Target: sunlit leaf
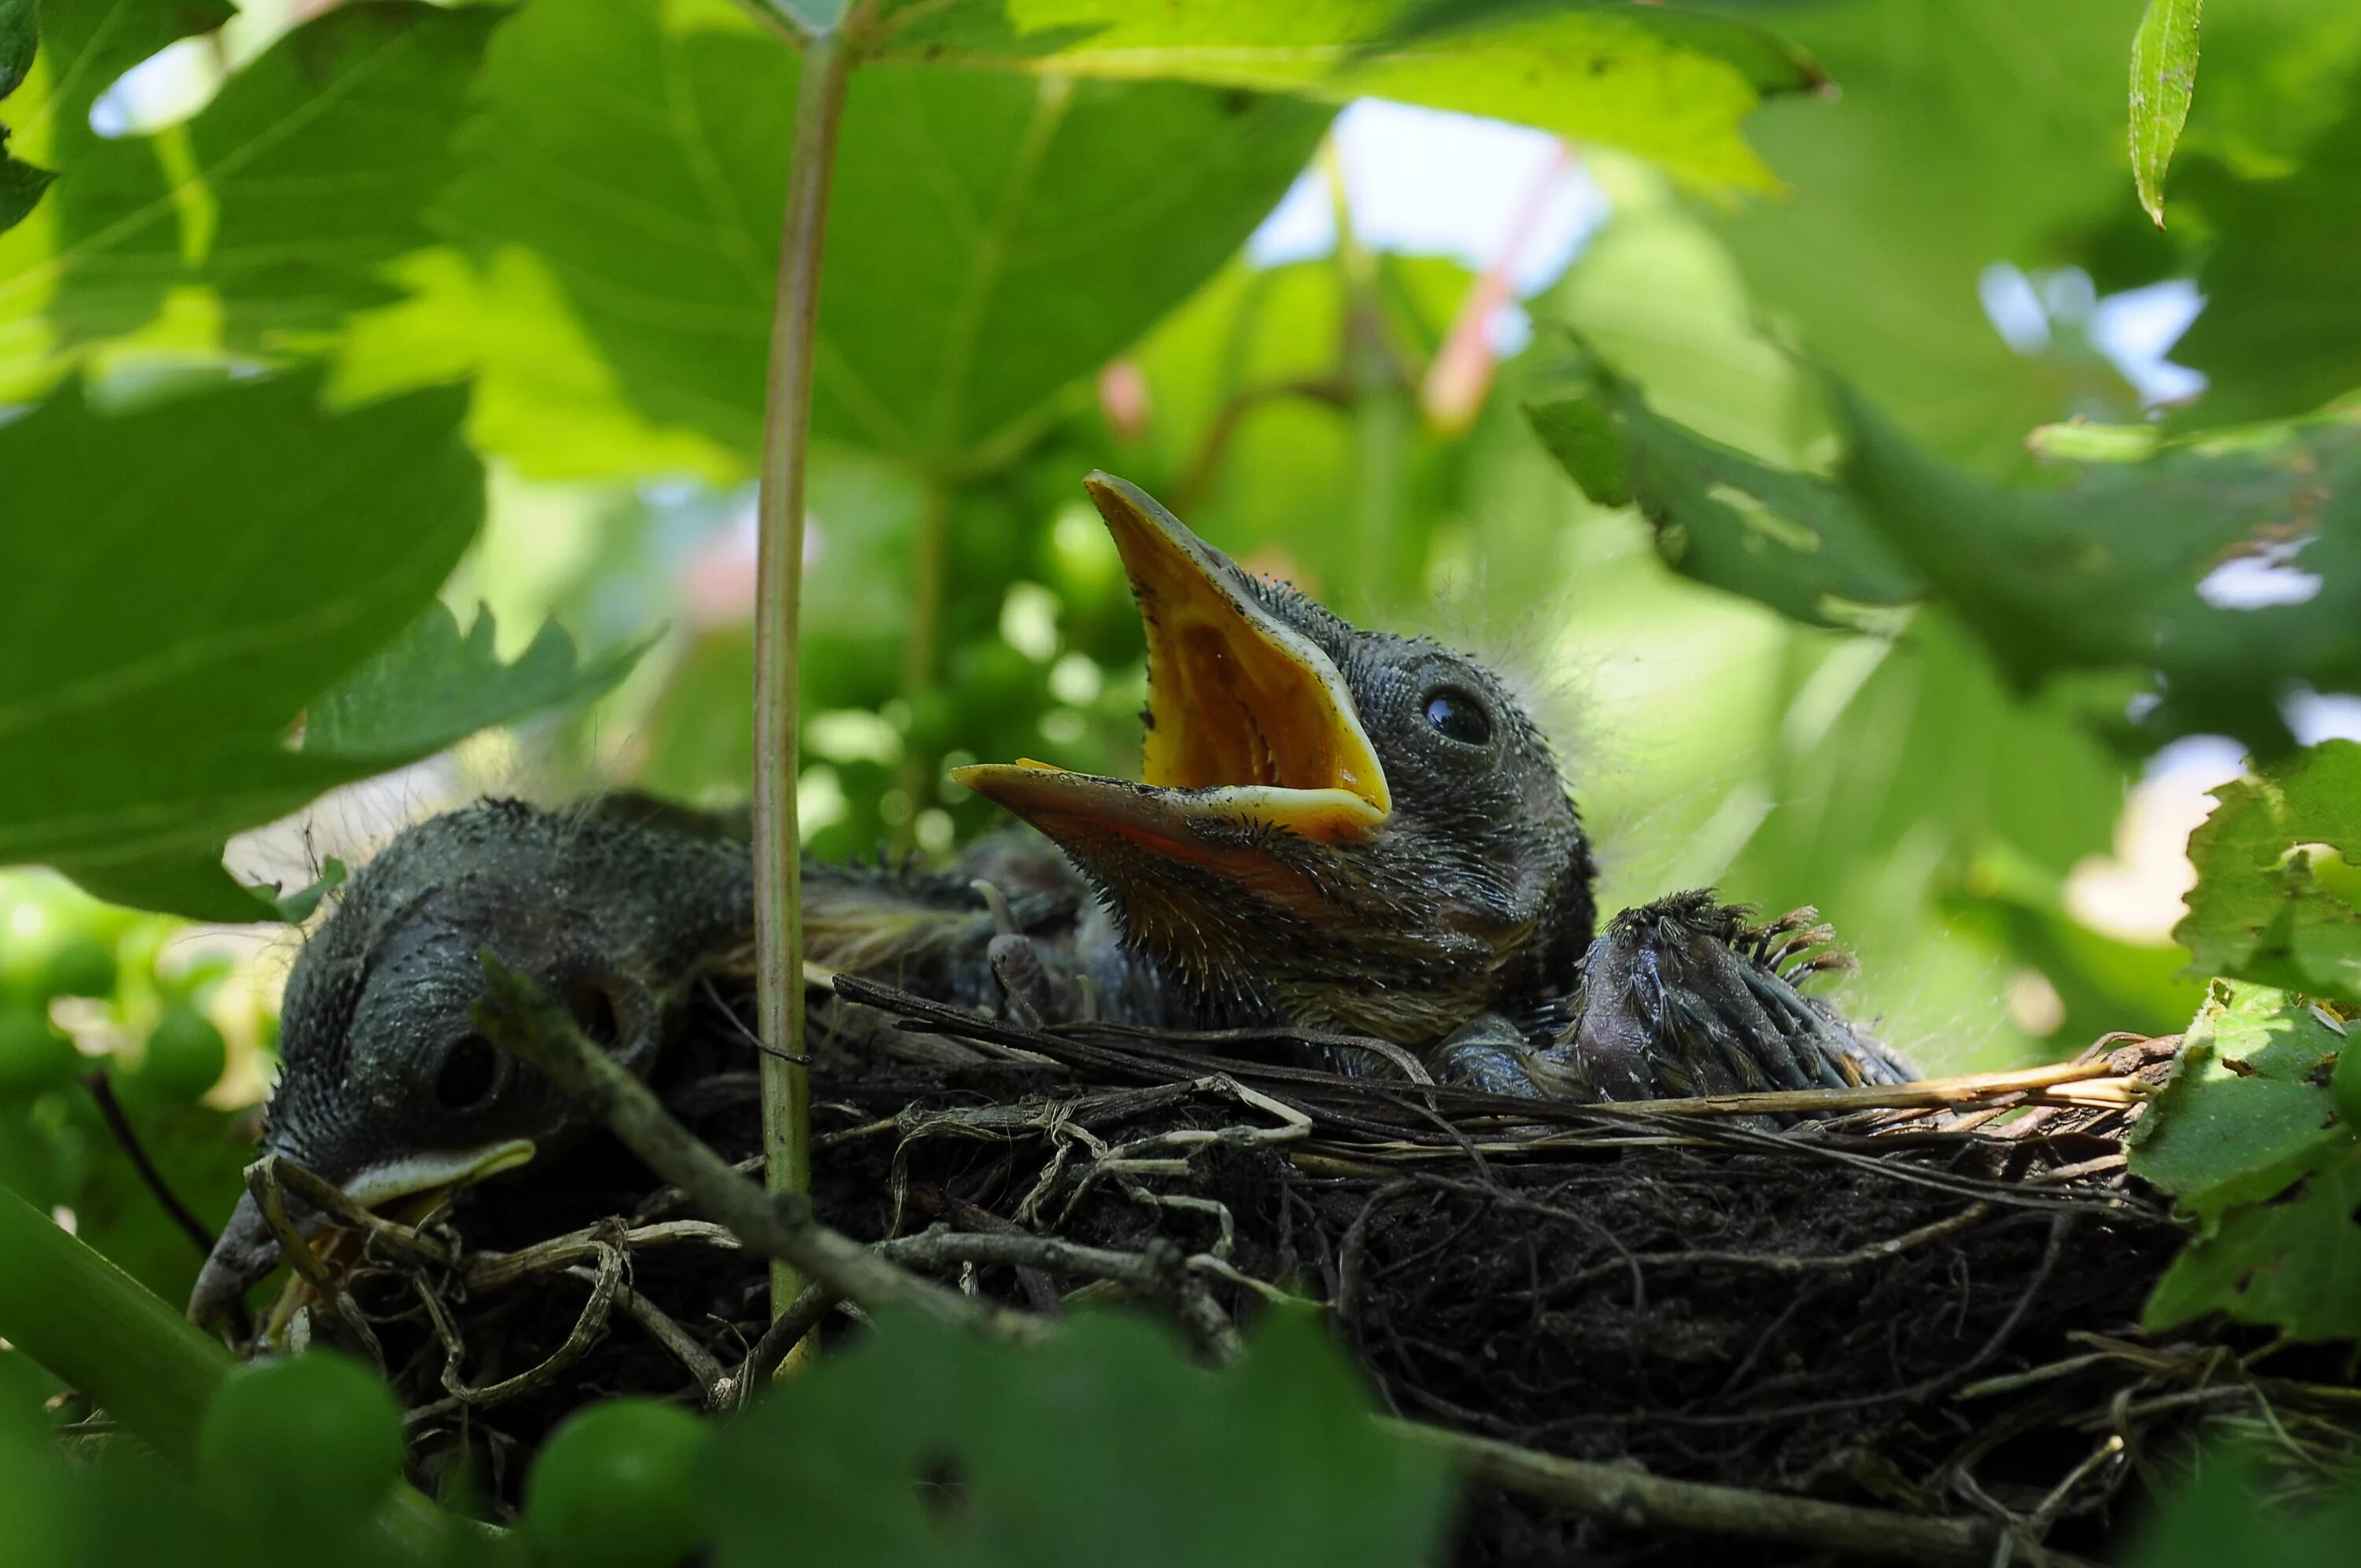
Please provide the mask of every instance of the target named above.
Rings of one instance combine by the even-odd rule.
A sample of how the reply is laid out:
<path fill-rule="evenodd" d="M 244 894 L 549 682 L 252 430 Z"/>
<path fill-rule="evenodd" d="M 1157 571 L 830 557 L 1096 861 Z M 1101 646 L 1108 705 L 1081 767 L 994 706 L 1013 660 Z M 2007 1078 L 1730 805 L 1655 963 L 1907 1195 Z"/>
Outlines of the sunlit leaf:
<path fill-rule="evenodd" d="M 2269 1200 L 2324 1149 L 2351 1143 L 2352 1134 L 2334 1118 L 2327 1080 L 2345 1040 L 2304 999 L 2266 987 L 2215 981 L 2189 1033 L 2170 1081 L 2136 1126 L 2129 1157 L 2132 1171 L 2176 1197 L 2183 1209 L 2211 1225 L 2235 1205 Z"/>
<path fill-rule="evenodd" d="M 2200 877 L 2188 898 L 2189 914 L 2174 932 L 2203 972 L 2235 976 L 2361 1003 L 2361 743 L 2334 739 L 2213 792 L 2220 803 L 2191 839 L 2190 852 Z"/>
<path fill-rule="evenodd" d="M 1399 8 L 1391 0 L 1231 0 L 1177 8 L 1156 0 L 972 0 L 939 6 L 904 2 L 884 18 L 885 56 L 1127 80 L 1168 79 L 1312 96 L 1339 104 L 1368 95 L 1524 122 L 1571 138 L 1638 153 L 1695 184 L 1771 189 L 1776 182 L 1740 134 L 1740 124 L 1763 95 L 1815 89 L 1825 80 L 1808 55 L 1751 24 L 1669 7 L 1587 5 L 1547 7 L 1435 30 L 1397 49 L 1383 47 Z"/>
<path fill-rule="evenodd" d="M 0 107 L 0 119 L 10 133 L 9 153 L 49 170 L 72 171 L 82 162 L 108 150 L 89 122 L 93 103 L 125 71 L 177 39 L 218 28 L 234 14 L 226 0 L 9 0 L 11 47 L 21 52 L 38 17 L 39 49 L 32 57 L 30 73 Z M 34 219 L 0 231 L 0 380 L 25 377 L 47 354 L 50 334 L 43 316 L 71 258 L 60 254 L 71 242 L 63 236 L 93 232 L 72 180 L 32 214 Z M 169 212 L 170 199 L 162 170 L 151 153 L 144 169 L 119 168 L 114 203 L 162 203 Z M 28 175 L 0 173 L 0 188 L 24 189 Z M 152 313 L 157 301 L 144 293 L 145 308 L 133 307 L 140 319 Z"/>
<path fill-rule="evenodd" d="M 1170 83 L 1123 84 L 939 67 L 876 65 L 857 73 L 845 111 L 830 215 L 816 379 L 818 431 L 953 470 L 977 463 L 1038 427 L 1048 404 L 1131 341 L 1218 267 L 1276 201 L 1311 150 L 1329 111 L 1301 102 Z M 474 245 L 525 245 L 539 254 L 644 415 L 699 431 L 744 454 L 757 450 L 796 55 L 774 36 L 667 19 L 654 0 L 536 0 L 495 42 L 484 79 L 485 113 L 465 137 L 470 166 L 448 204 L 453 231 Z"/>
<path fill-rule="evenodd" d="M 2130 150 L 2136 190 L 2143 207 L 2160 228 L 2164 223 L 2164 178 L 2190 108 L 2199 58 L 2199 32 L 2202 0 L 2149 0 L 2135 37 L 2130 67 Z"/>
<path fill-rule="evenodd" d="M 281 346 L 286 335 L 333 328 L 347 312 L 395 297 L 376 269 L 428 240 L 423 204 L 454 173 L 449 147 L 474 64 L 500 14 L 483 7 L 451 9 L 403 2 L 340 7 L 295 30 L 236 75 L 185 129 L 192 169 L 170 189 L 159 189 L 159 149 L 146 138 L 121 138 L 93 149 L 69 169 L 55 258 L 51 319 L 68 342 L 130 330 L 151 315 L 173 282 L 202 282 L 220 300 L 225 343 L 242 348 Z"/>
<path fill-rule="evenodd" d="M 2191 1241 L 2159 1280 L 2144 1316 L 2151 1331 L 2170 1328 L 2213 1310 L 2242 1321 L 2271 1325 L 2292 1340 L 2361 1339 L 2361 1226 L 2353 1217 L 2361 1207 L 2361 1146 L 2346 1136 L 2320 1153 L 2282 1200 L 2233 1209 L 2213 1233 Z"/>

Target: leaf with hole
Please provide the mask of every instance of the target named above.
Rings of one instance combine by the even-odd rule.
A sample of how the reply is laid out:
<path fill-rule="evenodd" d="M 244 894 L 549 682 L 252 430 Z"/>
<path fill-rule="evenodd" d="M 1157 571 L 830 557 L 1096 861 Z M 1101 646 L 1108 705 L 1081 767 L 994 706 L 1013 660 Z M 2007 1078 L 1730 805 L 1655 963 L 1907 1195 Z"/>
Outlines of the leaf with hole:
<path fill-rule="evenodd" d="M 2333 739 L 2213 791 L 2219 804 L 2190 839 L 2190 854 L 2199 878 L 2187 901 L 2189 913 L 2174 931 L 2202 970 L 2336 998 L 2361 1006 L 2361 743 Z"/>
<path fill-rule="evenodd" d="M 2169 1082 L 2136 1124 L 2127 1157 L 2133 1173 L 2174 1195 L 2185 1211 L 2210 1225 L 2234 1206 L 2271 1199 L 2323 1151 L 2352 1142 L 2353 1133 L 2336 1118 L 2328 1086 L 2345 1038 L 2302 998 L 2261 986 L 2216 980 L 2188 1034 Z"/>

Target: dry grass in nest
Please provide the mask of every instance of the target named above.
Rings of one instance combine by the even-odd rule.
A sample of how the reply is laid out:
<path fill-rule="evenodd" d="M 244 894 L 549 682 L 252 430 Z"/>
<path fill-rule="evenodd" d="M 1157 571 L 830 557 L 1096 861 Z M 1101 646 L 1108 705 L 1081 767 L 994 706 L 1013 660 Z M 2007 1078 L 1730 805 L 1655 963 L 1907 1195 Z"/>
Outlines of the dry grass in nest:
<path fill-rule="evenodd" d="M 1176 1036 L 1085 1025 L 1031 1030 L 845 978 L 814 1016 L 817 1217 L 904 1269 L 947 1282 L 1018 1329 L 1089 1301 L 1123 1299 L 1166 1316 L 1213 1362 L 1234 1354 L 1240 1323 L 1279 1298 L 1321 1302 L 1393 1416 L 1489 1442 L 1459 1448 L 1479 1480 L 1458 1538 L 1462 1563 L 1689 1560 L 1697 1528 L 1743 1539 L 1736 1561 L 1817 1562 L 1850 1543 L 1924 1561 L 1990 1561 L 1994 1550 L 2100 1554 L 2198 1425 L 2258 1426 L 2301 1467 L 2345 1461 L 2354 1395 L 2289 1354 L 2230 1332 L 2142 1332 L 2140 1308 L 2180 1237 L 2162 1201 L 2125 1176 L 2123 1137 L 2178 1042 L 2113 1036 L 2063 1066 L 1898 1088 L 1600 1106 L 1550 1105 L 1276 1064 L 1288 1035 Z M 772 1326 L 763 1262 L 604 1134 L 518 1178 L 467 1192 L 416 1229 L 351 1214 L 363 1240 L 296 1325 L 376 1355 L 405 1401 L 426 1475 L 466 1460 L 497 1505 L 512 1505 L 527 1456 L 559 1418 L 588 1399 L 628 1391 L 733 1407 L 810 1323 L 834 1333 L 857 1310 L 817 1288 Z M 757 1098 L 741 999 L 710 990 L 656 1087 L 674 1114 L 714 1149 L 752 1169 Z M 257 1168 L 326 1201 L 302 1172 Z"/>

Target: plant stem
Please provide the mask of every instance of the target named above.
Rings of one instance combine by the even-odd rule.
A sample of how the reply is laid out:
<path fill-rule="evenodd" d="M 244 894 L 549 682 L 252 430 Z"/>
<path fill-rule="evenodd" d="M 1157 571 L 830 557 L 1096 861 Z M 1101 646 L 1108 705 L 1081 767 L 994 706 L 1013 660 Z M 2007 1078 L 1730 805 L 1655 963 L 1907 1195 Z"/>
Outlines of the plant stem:
<path fill-rule="evenodd" d="M 1336 227 L 1338 269 L 1342 287 L 1344 379 L 1349 393 L 1356 450 L 1354 576 L 1344 587 L 1350 612 L 1367 620 L 1390 607 L 1400 549 L 1400 497 L 1404 453 L 1411 417 L 1408 381 L 1388 342 L 1375 258 L 1360 241 L 1354 228 L 1342 163 L 1333 134 L 1323 141 L 1318 162 L 1329 187 Z"/>
<path fill-rule="evenodd" d="M 804 1040 L 799 846 L 795 792 L 797 775 L 799 608 L 804 543 L 804 509 L 819 282 L 836 140 L 853 58 L 840 28 L 815 35 L 805 47 L 797 93 L 772 339 L 758 512 L 760 543 L 755 636 L 753 824 L 755 857 L 759 1028 L 764 1042 L 800 1058 Z M 774 1193 L 809 1191 L 808 1082 L 802 1064 L 766 1053 L 760 1064 L 766 1183 Z M 793 1301 L 804 1284 L 792 1266 L 775 1262 L 771 1274 L 774 1316 Z"/>
<path fill-rule="evenodd" d="M 226 1349 L 109 1260 L 4 1186 L 0 1186 L 0 1336 L 107 1411 L 126 1431 L 177 1466 L 189 1467 L 194 1461 L 197 1431 L 208 1402 L 236 1364 Z M 371 1527 L 407 1561 L 423 1563 L 445 1562 L 453 1530 L 476 1529 L 452 1519 L 405 1482 L 393 1487 Z"/>
<path fill-rule="evenodd" d="M 226 1349 L 106 1259 L 7 1189 L 0 1187 L 0 1334 L 60 1378 L 88 1396 L 167 1459 L 184 1465 L 192 1460 L 196 1426 L 206 1403 L 234 1364 Z"/>
<path fill-rule="evenodd" d="M 912 604 L 900 680 L 901 696 L 915 718 L 922 712 L 938 682 L 947 565 L 949 521 L 952 501 L 952 481 L 939 473 L 928 473 L 913 554 Z M 915 725 L 896 780 L 909 802 L 909 811 L 894 830 L 897 848 L 906 850 L 914 841 L 917 817 L 932 798 L 939 758 L 917 742 L 930 732 L 925 725 Z"/>

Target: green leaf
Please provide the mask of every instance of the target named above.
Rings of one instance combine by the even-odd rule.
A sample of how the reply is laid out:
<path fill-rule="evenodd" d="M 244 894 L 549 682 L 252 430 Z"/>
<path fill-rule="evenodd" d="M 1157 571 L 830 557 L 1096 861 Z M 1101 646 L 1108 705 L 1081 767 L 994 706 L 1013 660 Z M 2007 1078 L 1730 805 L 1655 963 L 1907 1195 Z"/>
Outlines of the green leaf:
<path fill-rule="evenodd" d="M 332 330 L 349 312 L 398 297 L 377 275 L 387 261 L 430 242 L 423 208 L 456 170 L 450 147 L 474 67 L 500 13 L 486 7 L 448 8 L 404 2 L 342 6 L 291 32 L 235 76 L 183 131 L 105 143 L 68 167 L 54 258 L 40 258 L 56 278 L 48 313 L 65 344 L 131 331 L 148 321 L 175 282 L 204 283 L 220 301 L 222 341 L 232 349 L 284 349 L 295 336 Z M 189 168 L 167 187 L 162 142 L 184 135 Z M 0 266 L 0 298 L 27 280 Z"/>
<path fill-rule="evenodd" d="M 2347 1137 L 2324 1149 L 2279 1201 L 2235 1208 L 2211 1233 L 2190 1243 L 2158 1282 L 2143 1316 L 2150 1332 L 2163 1331 L 2215 1310 L 2238 1321 L 2273 1326 L 2293 1341 L 2361 1339 L 2361 1225 L 2353 1217 L 2361 1208 L 2361 1145 Z"/>
<path fill-rule="evenodd" d="M 1526 16 L 1477 20 L 1392 50 L 1386 44 L 1397 7 L 1390 0 L 1222 0 L 1179 8 L 1155 0 L 965 0 L 947 6 L 904 3 L 882 18 L 884 56 L 1120 80 L 1168 79 L 1315 97 L 1339 104 L 1367 95 L 1523 122 L 1573 139 L 1635 153 L 1700 187 L 1775 189 L 1778 183 L 1740 135 L 1740 125 L 1763 95 L 1817 89 L 1826 81 L 1809 56 L 1759 27 L 1671 7 L 1576 4 Z"/>
<path fill-rule="evenodd" d="M 338 345 L 330 398 L 339 403 L 361 402 L 395 392 L 473 378 L 468 433 L 478 451 L 496 453 L 522 477 L 546 480 L 606 479 L 650 475 L 694 477 L 724 487 L 752 477 L 752 460 L 690 430 L 655 427 L 631 406 L 618 378 L 572 312 L 548 266 L 533 251 L 513 246 L 479 258 L 442 246 L 401 258 L 386 273 L 411 291 L 402 302 L 353 317 Z"/>
<path fill-rule="evenodd" d="M 12 94 L 31 69 L 38 44 L 38 15 L 33 0 L 0 0 L 0 100 Z M 0 125 L 0 233 L 15 225 L 30 211 L 53 176 L 48 171 L 7 156 L 8 128 Z"/>
<path fill-rule="evenodd" d="M 1124 84 L 933 67 L 875 65 L 856 73 L 845 111 L 829 221 L 816 380 L 817 430 L 952 472 L 983 464 L 1037 429 L 1054 402 L 1216 270 L 1286 189 L 1326 124 L 1328 110 L 1299 102 L 1169 83 Z M 797 58 L 774 37 L 708 26 L 645 0 L 535 0 L 496 39 L 483 77 L 484 113 L 464 137 L 469 166 L 446 207 L 454 235 L 476 246 L 523 245 L 539 253 L 642 414 L 698 431 L 743 454 L 759 450 L 774 275 Z"/>
<path fill-rule="evenodd" d="M 2030 270 L 2092 262 L 2087 237 L 2098 216 L 2120 205 L 2124 122 L 2103 105 L 2122 103 L 2125 50 L 2140 0 L 1823 0 L 1776 9 L 1781 30 L 1815 53 L 1844 90 L 1837 102 L 1790 100 L 1767 104 L 1748 123 L 1751 139 L 1795 190 L 1792 200 L 1740 204 L 1714 220 L 1751 288 L 1758 315 L 1777 321 L 1818 360 L 1861 388 L 1919 442 L 1988 473 L 2008 473 L 2019 466 L 2026 429 L 2069 416 L 2125 420 L 2137 411 L 2130 389 L 2097 352 L 2067 341 L 2021 355 L 1996 333 L 1979 299 L 1979 279 L 1997 261 Z"/>
<path fill-rule="evenodd" d="M 305 756 L 346 759 L 374 772 L 435 752 L 478 730 L 601 695 L 620 680 L 653 642 L 653 637 L 586 663 L 578 660 L 572 637 L 553 620 L 513 663 L 502 665 L 496 651 L 494 616 L 482 607 L 464 638 L 451 611 L 438 601 L 392 642 L 309 707 L 302 749 Z"/>
<path fill-rule="evenodd" d="M 1704 583 L 1752 597 L 1803 623 L 1826 626 L 1858 624 L 1863 608 L 1906 605 L 1923 593 L 1920 580 L 1877 532 L 1850 496 L 1824 479 L 1770 466 L 1654 415 L 1638 388 L 1579 350 L 1558 365 L 1528 398 L 1525 411 L 1543 442 L 1592 501 L 1604 507 L 1636 504 L 1653 530 L 1658 551 L 1674 568 Z"/>
<path fill-rule="evenodd" d="M 1192 1367 L 1163 1330 L 1135 1319 L 1093 1313 L 1041 1346 L 1021 1351 L 988 1345 L 933 1323 L 884 1314 L 873 1340 L 794 1379 L 719 1435 L 708 1489 L 719 1568 L 806 1562 L 946 1563 L 979 1568 L 1072 1568 L 1137 1560 L 1146 1541 L 1157 1563 L 1185 1568 L 1328 1561 L 1405 1568 L 1434 1560 L 1450 1491 L 1440 1461 L 1377 1429 L 1350 1369 L 1314 1323 L 1284 1318 L 1259 1330 L 1242 1365 L 1219 1376 Z M 957 1508 L 929 1507 L 930 1482 L 957 1484 Z M 793 1539 L 780 1534 L 780 1518 L 796 1519 Z"/>
<path fill-rule="evenodd" d="M 126 907 L 168 911 L 188 918 L 220 924 L 249 923 L 276 916 L 276 889 L 240 884 L 222 862 L 223 844 L 214 842 L 147 855 L 137 859 L 85 865 L 68 861 L 57 867 L 94 897 Z"/>
<path fill-rule="evenodd" d="M 0 127 L 0 233 L 18 224 L 33 208 L 55 177 L 50 171 L 9 158 L 5 150 L 8 133 Z"/>
<path fill-rule="evenodd" d="M 2325 995 L 2361 1005 L 2361 743 L 2335 739 L 2213 791 L 2220 804 L 2191 837 L 2189 853 L 2198 871 L 2198 883 L 2188 896 L 2188 916 L 2174 930 L 2201 970 Z"/>
<path fill-rule="evenodd" d="M 2212 385 L 2174 420 L 2180 426 L 2239 424 L 2307 411 L 2361 385 L 2361 299 L 2351 286 L 2352 258 L 2361 251 L 2361 72 L 2349 82 L 2342 115 L 2313 140 L 2298 169 L 2280 177 L 2236 181 L 2217 175 L 2192 187 L 2217 237 L 2197 276 L 2207 307 L 2172 350 L 2175 360 L 2204 372 Z"/>
<path fill-rule="evenodd" d="M 38 16 L 35 0 L 0 0 L 0 98 L 6 98 L 19 86 L 32 67 L 38 41 Z"/>
<path fill-rule="evenodd" d="M 49 334 L 42 316 L 70 263 L 60 234 L 89 232 L 71 208 L 72 187 L 49 203 L 40 223 L 23 223 L 54 174 L 107 148 L 89 125 L 92 105 L 125 71 L 180 38 L 219 28 L 234 13 L 226 0 L 0 0 L 0 98 L 7 99 L 0 144 L 14 138 L 16 156 L 33 159 L 43 168 L 17 161 L 0 148 L 0 385 L 27 382 L 49 351 Z M 135 181 L 137 199 L 170 203 L 162 169 L 152 156 Z M 12 65 L 22 82 L 10 82 Z"/>
<path fill-rule="evenodd" d="M 1850 393 L 1838 400 L 1850 447 L 1840 478 L 1868 522 L 1939 597 L 1956 607 L 2021 690 L 2071 671 L 2154 671 L 2160 679 L 2137 729 L 2150 745 L 2183 733 L 2230 733 L 2268 757 L 2293 744 L 2277 704 L 2299 682 L 2331 692 L 2361 685 L 2361 648 L 2350 632 L 2361 610 L 2361 422 L 2333 421 L 2258 430 L 2236 441 L 2166 446 L 2144 462 L 2049 463 L 2042 488 L 1995 488 L 1932 461 Z M 2301 573 L 2288 598 L 2257 606 L 2205 597 L 2218 568 L 2240 561 Z"/>
<path fill-rule="evenodd" d="M 2107 444 L 2048 442 L 2038 453 L 2047 484 L 1994 487 L 1931 459 L 1849 389 L 1833 397 L 1846 454 L 1836 480 L 1762 464 L 1654 415 L 1630 383 L 1577 356 L 1528 400 L 1532 421 L 1572 477 L 1602 505 L 1631 499 L 1656 529 L 1660 552 L 1684 573 L 1758 599 L 1804 622 L 1830 625 L 1845 602 L 1894 607 L 1918 598 L 1951 606 L 2021 693 L 2074 673 L 2152 680 L 2136 730 L 2109 716 L 2106 728 L 2149 749 L 2182 733 L 2231 733 L 2268 757 L 2293 744 L 2277 702 L 2300 684 L 2328 692 L 2361 686 L 2361 649 L 2349 633 L 2361 610 L 2361 420 L 2343 418 L 2259 429 L 2214 442 L 2164 444 L 2137 460 Z M 2284 596 L 2252 605 L 2218 592 L 2215 573 L 2239 564 L 2289 574 Z"/>
<path fill-rule="evenodd" d="M 2164 226 L 2163 189 L 2166 172 L 2190 109 L 2199 57 L 2199 32 L 2202 0 L 2149 0 L 2134 39 L 2130 68 L 2129 129 L 2131 158 L 2136 191 L 2142 205 L 2158 227 Z"/>
<path fill-rule="evenodd" d="M 0 579 L 45 585 L 0 624 L 0 745 L 43 762 L 0 774 L 0 862 L 38 861 L 102 872 L 150 858 L 188 861 L 235 832 L 285 814 L 322 790 L 387 763 L 291 750 L 285 738 L 304 705 L 417 618 L 475 532 L 482 505 L 481 470 L 458 436 L 464 398 L 452 390 L 416 394 L 338 416 L 319 411 L 315 377 L 241 381 L 197 397 L 109 416 L 92 409 L 73 384 L 0 431 L 0 469 L 11 477 L 10 526 L 0 533 Z"/>
<path fill-rule="evenodd" d="M 2168 1084 L 2136 1125 L 2128 1157 L 2131 1171 L 2177 1197 L 2182 1208 L 2211 1227 L 2235 1205 L 2270 1200 L 2323 1151 L 2351 1143 L 2353 1133 L 2335 1119 L 2327 1084 L 2345 1038 L 2302 998 L 2266 987 L 2216 980 L 2188 1034 Z"/>

